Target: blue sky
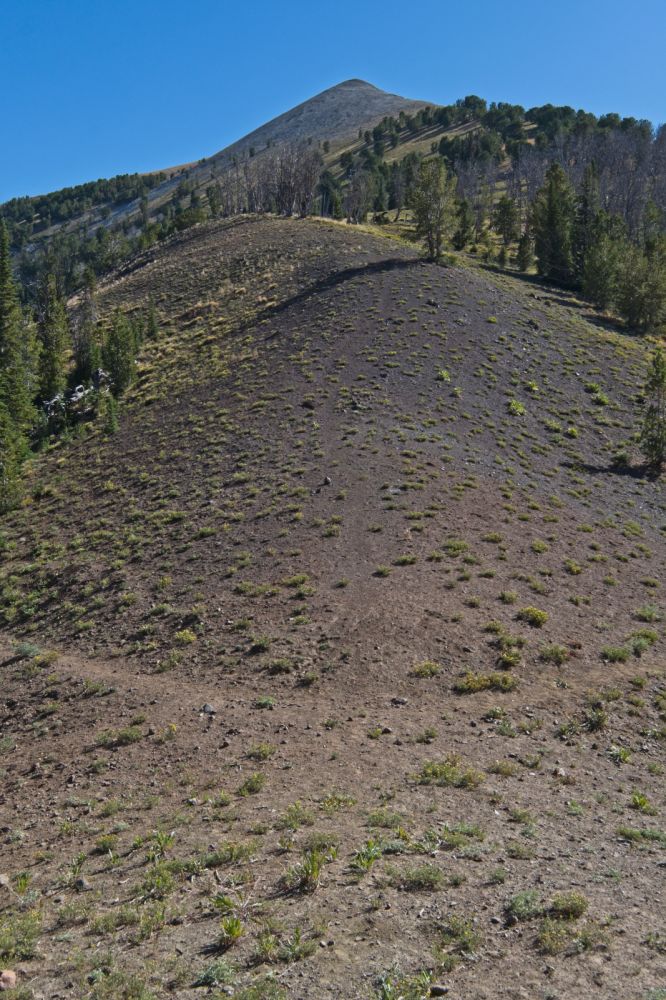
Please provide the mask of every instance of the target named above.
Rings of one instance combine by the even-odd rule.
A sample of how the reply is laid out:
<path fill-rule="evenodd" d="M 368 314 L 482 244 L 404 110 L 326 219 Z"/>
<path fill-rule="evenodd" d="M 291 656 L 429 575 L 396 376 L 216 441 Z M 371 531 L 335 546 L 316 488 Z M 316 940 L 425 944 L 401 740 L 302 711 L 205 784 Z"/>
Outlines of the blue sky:
<path fill-rule="evenodd" d="M 3 108 L 0 141 L 0 202 L 17 195 L 40 193 L 104 176 L 155 169 L 208 156 L 272 117 L 345 78 L 360 77 L 394 93 L 445 104 L 469 93 L 530 106 L 549 102 L 581 107 L 599 114 L 608 111 L 666 122 L 665 0 L 553 0 L 549 2 L 408 0 L 338 0 L 325 4 L 304 0 L 178 0 L 0 0 L 0 84 Z"/>

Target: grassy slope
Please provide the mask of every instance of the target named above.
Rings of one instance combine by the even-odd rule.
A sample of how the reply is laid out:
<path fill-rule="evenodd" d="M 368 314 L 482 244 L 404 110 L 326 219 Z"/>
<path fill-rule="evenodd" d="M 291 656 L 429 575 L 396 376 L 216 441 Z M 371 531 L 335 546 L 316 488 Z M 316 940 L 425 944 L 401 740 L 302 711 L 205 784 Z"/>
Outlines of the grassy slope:
<path fill-rule="evenodd" d="M 107 439 L 96 428 L 33 462 L 30 502 L 3 525 L 5 642 L 29 640 L 59 657 L 7 659 L 3 669 L 4 871 L 32 873 L 25 894 L 7 894 L 1 919 L 39 910 L 42 925 L 35 957 L 21 962 L 39 995 L 111 996 L 141 996 L 101 972 L 94 987 L 84 977 L 96 968 L 134 970 L 157 996 L 190 997 L 220 933 L 215 893 L 232 894 L 246 929 L 226 957 L 237 984 L 274 972 L 288 997 L 368 997 L 382 971 L 433 969 L 455 997 L 575 996 L 644 997 L 664 979 L 663 951 L 653 946 L 661 921 L 655 887 L 663 852 L 663 626 L 639 621 L 638 608 L 662 604 L 665 509 L 661 484 L 608 471 L 610 456 L 635 427 L 635 393 L 645 371 L 642 345 L 594 325 L 554 294 L 492 272 L 426 265 L 406 245 L 339 225 L 247 218 L 197 228 L 146 254 L 102 289 L 101 309 L 137 307 L 155 296 L 165 335 L 144 350 L 139 380 L 123 408 L 120 433 Z M 584 892 L 590 908 L 581 920 L 548 926 L 553 957 L 535 944 L 540 919 L 504 926 L 505 902 L 528 888 L 546 904 L 560 890 Z M 516 689 L 460 695 L 453 690 L 467 670 L 488 676 L 497 668 L 497 627 L 524 645 L 512 671 Z M 339 846 L 314 892 L 282 893 L 280 878 L 315 838 Z M 475 789 L 418 783 L 421 766 L 454 752 L 484 780 Z M 135 721 L 137 740 L 114 748 L 100 744 L 100 734 Z M 349 868 L 369 838 L 384 850 L 365 875 Z M 163 861 L 149 858 L 155 830 L 174 831 Z M 632 633 L 655 629 L 641 658 L 630 651 Z M 540 629 L 516 617 L 528 605 L 548 613 Z M 658 833 L 633 843 L 617 831 L 624 826 Z M 608 664 L 601 650 L 625 649 L 628 662 Z M 560 666 L 540 657 L 553 644 L 562 648 Z M 255 794 L 238 794 L 254 773 L 262 775 Z M 245 846 L 211 858 L 209 849 L 231 842 Z M 636 790 L 648 797 L 643 813 L 630 807 Z M 430 677 L 413 676 L 425 660 L 437 664 Z M 218 710 L 212 722 L 197 711 L 207 701 Z"/>

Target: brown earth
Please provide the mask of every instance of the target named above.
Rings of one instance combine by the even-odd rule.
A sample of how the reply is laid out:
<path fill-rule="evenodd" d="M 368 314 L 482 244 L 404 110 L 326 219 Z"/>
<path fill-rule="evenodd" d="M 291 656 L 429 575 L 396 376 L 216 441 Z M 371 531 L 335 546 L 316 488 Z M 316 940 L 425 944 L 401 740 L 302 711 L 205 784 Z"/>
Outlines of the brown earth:
<path fill-rule="evenodd" d="M 461 261 L 455 268 L 427 264 L 403 243 L 350 227 L 306 221 L 245 218 L 195 228 L 137 258 L 100 291 L 101 311 L 142 309 L 152 295 L 161 317 L 161 337 L 144 346 L 137 382 L 124 402 L 116 435 L 92 423 L 32 462 L 26 504 L 2 524 L 2 603 L 5 639 L 0 720 L 1 819 L 0 964 L 19 969 L 19 995 L 38 998 L 266 997 L 417 998 L 442 983 L 453 998 L 657 998 L 664 984 L 664 642 L 662 636 L 665 501 L 662 482 L 646 476 L 637 461 L 622 475 L 610 463 L 636 430 L 646 345 L 610 329 L 559 293 Z"/>

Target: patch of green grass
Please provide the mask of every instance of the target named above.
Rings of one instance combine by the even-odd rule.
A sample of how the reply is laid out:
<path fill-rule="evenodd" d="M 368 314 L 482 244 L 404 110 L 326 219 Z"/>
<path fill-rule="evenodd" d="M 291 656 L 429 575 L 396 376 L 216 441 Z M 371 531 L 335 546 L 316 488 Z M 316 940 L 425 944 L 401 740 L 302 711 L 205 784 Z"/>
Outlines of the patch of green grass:
<path fill-rule="evenodd" d="M 500 692 L 507 692 L 516 688 L 518 684 L 518 679 L 508 673 L 502 672 L 481 673 L 468 671 L 463 677 L 454 683 L 453 690 L 459 694 L 470 694 L 488 690 L 492 690 Z"/>
<path fill-rule="evenodd" d="M 666 831 L 655 829 L 641 829 L 624 826 L 617 828 L 617 834 L 622 840 L 626 840 L 633 844 L 652 843 L 660 845 L 658 846 L 666 847 Z"/>
<path fill-rule="evenodd" d="M 603 660 L 610 663 L 623 663 L 627 661 L 631 654 L 631 650 L 626 647 L 607 646 L 602 648 L 600 655 Z"/>
<path fill-rule="evenodd" d="M 444 878 L 444 874 L 435 864 L 422 864 L 400 872 L 396 871 L 390 873 L 390 881 L 393 886 L 405 891 L 433 891 L 442 885 Z"/>
<path fill-rule="evenodd" d="M 137 724 L 118 730 L 107 730 L 98 735 L 95 740 L 96 745 L 107 749 L 126 746 L 139 741 L 143 738 L 143 733 Z"/>
<path fill-rule="evenodd" d="M 249 775 L 237 790 L 237 794 L 242 797 L 246 797 L 250 795 L 258 794 L 262 790 L 265 785 L 266 779 L 264 775 L 258 772 Z"/>
<path fill-rule="evenodd" d="M 426 660 L 416 665 L 410 672 L 411 676 L 419 678 L 431 678 L 438 675 L 441 669 L 440 665 L 434 661 Z"/>
<path fill-rule="evenodd" d="M 37 942 L 42 926 L 42 919 L 40 913 L 34 909 L 23 913 L 14 915 L 8 914 L 0 918 L 0 960 L 15 961 L 26 961 L 36 957 L 37 949 Z"/>
<path fill-rule="evenodd" d="M 451 753 L 439 761 L 428 761 L 424 762 L 416 779 L 419 784 L 426 785 L 448 786 L 457 788 L 472 789 L 476 788 L 485 780 L 482 772 L 474 768 L 463 766 L 459 755 Z"/>

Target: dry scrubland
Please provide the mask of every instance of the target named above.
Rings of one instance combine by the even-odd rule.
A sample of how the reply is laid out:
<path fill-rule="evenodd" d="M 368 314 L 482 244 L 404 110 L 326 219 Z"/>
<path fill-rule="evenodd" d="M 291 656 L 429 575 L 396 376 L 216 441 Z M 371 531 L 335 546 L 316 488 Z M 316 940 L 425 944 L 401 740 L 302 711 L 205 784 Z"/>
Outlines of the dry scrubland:
<path fill-rule="evenodd" d="M 101 310 L 140 308 L 154 295 L 163 335 L 144 348 L 138 381 L 126 399 L 115 437 L 93 425 L 32 463 L 26 505 L 2 524 L 4 647 L 0 717 L 1 832 L 0 965 L 20 970 L 17 998 L 345 998 L 417 998 L 446 986 L 451 998 L 606 998 L 652 1000 L 666 996 L 664 753 L 666 734 L 663 577 L 666 519 L 663 482 L 611 471 L 611 457 L 636 428 L 645 345 L 592 322 L 560 293 L 469 266 L 441 267 L 425 263 L 400 242 L 333 224 L 246 218 L 197 227 L 138 259 L 101 289 Z"/>

